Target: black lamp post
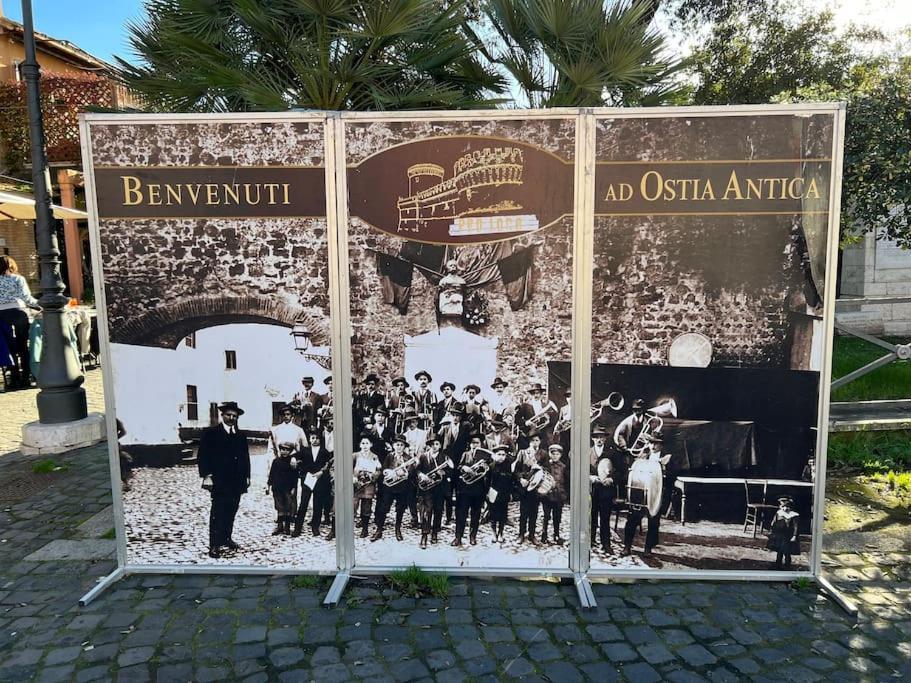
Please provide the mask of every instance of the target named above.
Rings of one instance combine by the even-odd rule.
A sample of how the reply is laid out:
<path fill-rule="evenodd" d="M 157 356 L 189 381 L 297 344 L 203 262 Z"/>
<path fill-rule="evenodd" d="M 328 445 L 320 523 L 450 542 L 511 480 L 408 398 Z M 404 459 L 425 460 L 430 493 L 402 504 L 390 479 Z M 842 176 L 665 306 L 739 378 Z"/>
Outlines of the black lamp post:
<path fill-rule="evenodd" d="M 36 220 L 36 237 L 40 270 L 40 304 L 43 310 L 42 346 L 38 385 L 40 389 L 37 399 L 39 421 L 46 424 L 69 422 L 87 417 L 86 391 L 80 386 L 84 380 L 76 354 L 70 342 L 69 326 L 64 320 L 64 307 L 68 300 L 63 294 L 65 286 L 60 274 L 60 253 L 53 223 L 39 90 L 39 66 L 37 62 L 31 4 L 31 0 L 22 0 L 25 58 L 19 69 L 26 83 Z"/>

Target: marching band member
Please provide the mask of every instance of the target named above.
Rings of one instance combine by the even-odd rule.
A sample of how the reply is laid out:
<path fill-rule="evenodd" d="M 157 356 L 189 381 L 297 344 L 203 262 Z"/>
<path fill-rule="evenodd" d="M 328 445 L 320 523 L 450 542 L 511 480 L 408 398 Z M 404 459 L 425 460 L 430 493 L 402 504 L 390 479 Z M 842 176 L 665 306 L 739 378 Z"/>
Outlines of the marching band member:
<path fill-rule="evenodd" d="M 647 557 L 651 555 L 651 550 L 659 544 L 660 509 L 663 505 L 659 506 L 657 514 L 652 515 L 645 506 L 641 505 L 630 509 L 624 529 L 624 548 L 621 555 L 626 556 L 630 554 L 632 542 L 641 521 L 646 516 L 648 520 L 643 556 Z M 662 470 L 661 477 L 665 465 L 669 462 L 671 454 L 662 455 L 663 439 L 661 433 L 657 431 L 649 434 L 646 438 L 649 443 L 649 452 L 638 456 L 637 460 L 641 461 L 645 460 L 654 461 L 656 466 Z M 635 462 L 633 467 L 637 467 Z"/>
<path fill-rule="evenodd" d="M 491 471 L 490 489 L 488 495 L 489 520 L 494 534 L 494 542 L 504 542 L 504 530 L 508 515 L 508 505 L 513 487 L 513 481 L 512 468 L 514 460 L 511 445 L 499 444 L 489 449 L 493 452 Z"/>
<path fill-rule="evenodd" d="M 359 440 L 359 451 L 353 456 L 355 489 L 354 493 L 355 515 L 360 514 L 361 530 L 360 537 L 367 537 L 373 501 L 376 496 L 377 484 L 381 467 L 379 459 L 372 449 L 373 442 L 369 434 L 362 433 Z"/>
<path fill-rule="evenodd" d="M 645 401 L 641 398 L 636 398 L 632 405 L 633 413 L 622 420 L 616 428 L 613 435 L 614 443 L 621 449 L 627 449 L 632 446 L 642 429 L 645 423 Z"/>
<path fill-rule="evenodd" d="M 490 406 L 492 414 L 496 418 L 502 418 L 505 414 L 513 412 L 515 407 L 510 396 L 504 392 L 509 383 L 497 376 L 491 385 L 494 392 L 487 400 Z"/>
<path fill-rule="evenodd" d="M 564 452 L 568 452 L 570 448 L 571 433 L 570 429 L 571 423 L 571 389 L 567 388 L 564 393 L 565 403 L 559 410 L 557 421 L 554 430 L 554 436 L 563 448 Z"/>
<path fill-rule="evenodd" d="M 453 404 L 457 402 L 454 393 L 456 389 L 455 385 L 450 382 L 444 382 L 441 386 L 442 398 L 438 401 L 434 407 L 433 416 L 433 420 L 435 429 L 439 429 L 442 425 L 443 421 Z"/>
<path fill-rule="evenodd" d="M 292 536 L 300 536 L 301 531 L 312 496 L 313 489 L 305 482 L 310 475 L 315 475 L 325 464 L 328 459 L 328 454 L 321 448 L 319 434 L 316 430 L 309 434 L 308 445 L 297 454 L 297 470 L 301 481 L 299 505 L 295 517 L 295 524 Z M 325 454 L 321 464 L 317 467 L 317 458 L 321 458 Z M 311 523 L 319 521 L 314 512 Z M 319 535 L 317 530 L 313 535 Z M 323 511 L 319 510 L 321 515 Z"/>
<path fill-rule="evenodd" d="M 324 378 L 323 382 L 326 386 L 326 393 L 321 395 L 320 400 L 321 405 L 318 411 L 318 423 L 321 428 L 324 427 L 326 419 L 331 421 L 334 407 L 332 387 L 332 376 L 330 375 Z"/>
<path fill-rule="evenodd" d="M 541 469 L 541 464 L 546 456 L 540 449 L 541 437 L 536 434 L 530 437 L 528 447 L 520 452 L 515 462 L 514 471 L 517 481 L 520 506 L 519 534 L 519 543 L 523 543 L 526 539 L 533 545 L 538 545 L 535 537 L 540 500 L 538 494 L 529 488 L 532 482 L 532 477 L 537 470 Z"/>
<path fill-rule="evenodd" d="M 467 449 L 471 432 L 470 426 L 463 422 L 464 413 L 461 403 L 453 401 L 438 433 L 442 443 L 442 450 L 445 456 L 455 463 L 460 462 L 463 452 Z M 451 495 L 446 504 L 446 520 L 447 524 L 451 523 L 453 515 L 453 506 Z M 449 423 L 445 422 L 448 417 Z"/>
<path fill-rule="evenodd" d="M 403 375 L 392 379 L 393 390 L 387 401 L 390 414 L 390 425 L 394 433 L 401 433 L 404 428 L 403 414 L 408 408 L 413 405 L 412 393 L 408 392 L 409 384 Z"/>
<path fill-rule="evenodd" d="M 486 439 L 487 446 L 491 451 L 500 446 L 506 446 L 511 456 L 514 452 L 515 441 L 506 423 L 500 419 L 495 418 L 489 422 L 489 430 Z"/>
<path fill-rule="evenodd" d="M 595 426 L 592 432 L 592 445 L 589 452 L 590 464 L 591 499 L 591 541 L 593 546 L 599 539 L 603 552 L 612 553 L 610 528 L 609 523 L 616 491 L 613 465 L 606 448 L 607 433 L 601 426 Z M 597 535 L 600 527 L 600 536 Z"/>
<path fill-rule="evenodd" d="M 417 455 L 410 460 L 405 452 L 407 443 L 403 436 L 396 436 L 393 441 L 393 451 L 388 454 L 383 462 L 383 474 L 384 480 L 380 487 L 380 500 L 375 512 L 375 520 L 376 530 L 370 541 L 379 540 L 383 535 L 386 516 L 395 503 L 395 535 L 397 540 L 403 541 L 401 526 L 405 510 L 408 505 L 412 486 L 411 469 L 417 461 Z M 386 478 L 397 474 L 403 467 L 406 471 L 399 481 L 390 484 L 386 482 Z"/>
<path fill-rule="evenodd" d="M 422 525 L 421 548 L 426 548 L 429 534 L 432 545 L 438 543 L 438 535 L 441 529 L 444 504 L 451 497 L 451 482 L 450 478 L 453 464 L 442 452 L 442 443 L 439 436 L 431 435 L 427 441 L 427 449 L 421 456 L 418 466 L 418 492 L 420 516 Z M 427 488 L 432 482 L 435 477 L 439 482 Z M 425 488 L 421 488 L 422 482 Z"/>
<path fill-rule="evenodd" d="M 470 483 L 463 481 L 467 477 L 471 477 L 481 462 L 486 463 L 489 469 L 490 463 L 489 456 L 478 452 L 483 437 L 479 434 L 474 433 L 469 436 L 469 448 L 465 450 L 457 464 L 456 499 L 457 499 L 455 539 L 450 544 L 457 547 L 461 546 L 465 528 L 470 512 L 469 542 L 473 545 L 477 545 L 477 533 L 480 523 L 481 512 L 488 488 L 487 476 L 482 476 Z"/>
<path fill-rule="evenodd" d="M 377 409 L 386 407 L 386 398 L 384 394 L 378 390 L 379 380 L 378 375 L 371 373 L 365 378 L 364 383 L 366 388 L 364 392 L 358 395 L 355 399 L 355 404 L 353 413 L 355 424 L 359 425 L 364 423 L 365 419 L 370 419 L 372 423 L 373 416 Z"/>
<path fill-rule="evenodd" d="M 423 452 L 428 438 L 428 431 L 418 427 L 419 421 L 419 416 L 414 412 L 406 412 L 404 418 L 406 428 L 402 435 L 403 435 L 408 446 L 408 450 L 411 455 L 418 455 Z"/>
<path fill-rule="evenodd" d="M 434 411 L 438 401 L 438 397 L 434 393 L 429 387 L 432 377 L 426 370 L 422 370 L 415 374 L 415 379 L 418 383 L 418 387 L 414 390 L 413 395 L 416 411 L 421 420 L 421 427 L 425 429 L 430 429 Z"/>
<path fill-rule="evenodd" d="M 373 422 L 368 431 L 373 441 L 375 451 L 383 457 L 392 450 L 391 444 L 395 435 L 394 431 L 388 422 L 388 412 L 385 407 L 381 406 L 376 409 L 373 415 Z"/>
<path fill-rule="evenodd" d="M 560 444 L 551 444 L 548 448 L 548 459 L 543 462 L 542 467 L 543 471 L 550 475 L 553 481 L 551 488 L 547 491 L 540 494 L 543 510 L 543 522 L 541 538 L 542 543 L 548 543 L 548 522 L 553 521 L 554 542 L 559 545 L 563 545 L 563 540 L 560 534 L 563 507 L 568 497 L 569 483 L 569 466 L 562 460 L 563 448 Z"/>
<path fill-rule="evenodd" d="M 516 422 L 522 435 L 529 437 L 539 434 L 542 443 L 549 443 L 551 433 L 555 423 L 555 417 L 559 412 L 553 402 L 544 397 L 544 387 L 539 383 L 533 383 L 529 389 L 529 395 L 527 400 L 516 409 Z M 533 427 L 527 424 L 531 418 L 542 413 L 547 413 L 547 423 L 540 427 Z"/>
<path fill-rule="evenodd" d="M 474 384 L 469 384 L 464 388 L 465 397 L 463 403 L 463 408 L 465 412 L 465 420 L 471 425 L 472 431 L 480 431 L 482 419 L 481 408 L 481 401 L 478 397 L 481 388 Z"/>

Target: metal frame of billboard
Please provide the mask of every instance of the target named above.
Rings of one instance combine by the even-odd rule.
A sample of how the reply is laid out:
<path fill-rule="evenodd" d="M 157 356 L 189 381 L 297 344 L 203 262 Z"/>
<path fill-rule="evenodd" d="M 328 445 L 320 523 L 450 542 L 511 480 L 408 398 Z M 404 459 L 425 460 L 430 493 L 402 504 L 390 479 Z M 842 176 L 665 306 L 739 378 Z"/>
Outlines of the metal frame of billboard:
<path fill-rule="evenodd" d="M 572 325 L 572 413 L 581 417 L 572 421 L 571 442 L 577 463 L 588 448 L 590 425 L 588 403 L 591 387 L 592 323 L 591 319 L 595 176 L 595 132 L 598 119 L 796 115 L 832 115 L 833 121 L 826 273 L 837 258 L 845 112 L 844 104 L 804 104 L 709 107 L 610 108 L 367 113 L 353 112 L 306 112 L 203 114 L 81 114 L 80 131 L 96 295 L 106 415 L 116 415 L 100 236 L 89 130 L 95 124 L 282 121 L 323 122 L 330 287 L 332 379 L 336 390 L 336 422 L 350 425 L 352 400 L 349 299 L 347 182 L 344 135 L 346 122 L 576 119 L 574 179 Z M 828 429 L 830 363 L 834 333 L 835 277 L 827 276 L 824 297 L 824 340 L 819 385 L 816 452 L 817 474 L 813 492 L 813 528 L 808 571 L 613 569 L 590 568 L 589 483 L 587 467 L 574 466 L 569 500 L 571 531 L 566 568 L 471 568 L 423 566 L 424 570 L 458 576 L 548 578 L 572 578 L 583 607 L 597 606 L 590 582 L 618 579 L 789 581 L 801 577 L 813 578 L 844 607 L 839 593 L 820 575 Z M 336 605 L 352 575 L 383 575 L 401 566 L 358 566 L 354 551 L 353 474 L 345 459 L 335 471 L 336 570 L 309 572 L 288 568 L 234 565 L 128 564 L 115 419 L 106 421 L 117 552 L 117 568 L 82 597 L 79 604 L 86 605 L 109 586 L 127 574 L 290 574 L 313 573 L 335 576 L 323 604 Z M 337 430 L 336 451 L 350 456 L 354 452 L 350 429 Z"/>

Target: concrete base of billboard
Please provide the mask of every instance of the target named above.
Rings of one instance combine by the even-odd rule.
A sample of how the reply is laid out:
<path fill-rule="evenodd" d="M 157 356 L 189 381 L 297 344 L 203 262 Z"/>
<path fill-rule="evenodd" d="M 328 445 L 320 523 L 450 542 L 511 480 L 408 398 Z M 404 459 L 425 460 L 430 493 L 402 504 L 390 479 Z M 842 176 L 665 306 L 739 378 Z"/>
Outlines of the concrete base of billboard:
<path fill-rule="evenodd" d="M 101 413 L 91 413 L 87 417 L 77 421 L 54 424 L 43 424 L 37 421 L 25 424 L 22 429 L 22 442 L 20 448 L 21 452 L 26 455 L 36 455 L 55 454 L 92 445 L 104 441 L 106 437 L 105 422 L 105 416 Z"/>

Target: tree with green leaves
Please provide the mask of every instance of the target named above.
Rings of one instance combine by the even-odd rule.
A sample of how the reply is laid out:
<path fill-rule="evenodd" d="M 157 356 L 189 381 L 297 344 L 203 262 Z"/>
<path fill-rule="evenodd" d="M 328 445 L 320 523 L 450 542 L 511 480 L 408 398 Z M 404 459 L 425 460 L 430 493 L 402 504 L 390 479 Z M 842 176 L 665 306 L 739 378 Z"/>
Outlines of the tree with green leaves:
<path fill-rule="evenodd" d="M 658 3 L 654 0 L 617 0 L 608 4 L 598 0 L 488 0 L 481 3 L 481 26 L 486 26 L 493 39 L 482 51 L 489 61 L 503 68 L 522 94 L 519 104 L 533 107 L 653 105 L 674 101 L 681 92 L 673 77 L 679 65 L 666 56 L 664 38 L 650 24 Z"/>
<path fill-rule="evenodd" d="M 504 90 L 504 78 L 475 57 L 475 45 L 462 28 L 469 17 L 464 0 L 146 0 L 146 19 L 129 25 L 129 42 L 138 60 L 137 66 L 118 59 L 123 82 L 143 97 L 149 109 L 203 112 L 300 109 L 349 110 L 436 109 L 492 106 L 490 96 Z"/>
<path fill-rule="evenodd" d="M 695 81 L 692 102 L 698 105 L 767 103 L 784 91 L 793 92 L 802 88 L 823 85 L 839 89 L 846 81 L 857 58 L 853 43 L 854 35 L 836 35 L 831 14 L 789 11 L 775 0 L 754 3 L 754 10 L 721 14 L 722 18 L 711 25 L 708 40 L 691 55 L 689 70 Z M 755 6 L 764 4 L 767 11 L 755 12 Z"/>

